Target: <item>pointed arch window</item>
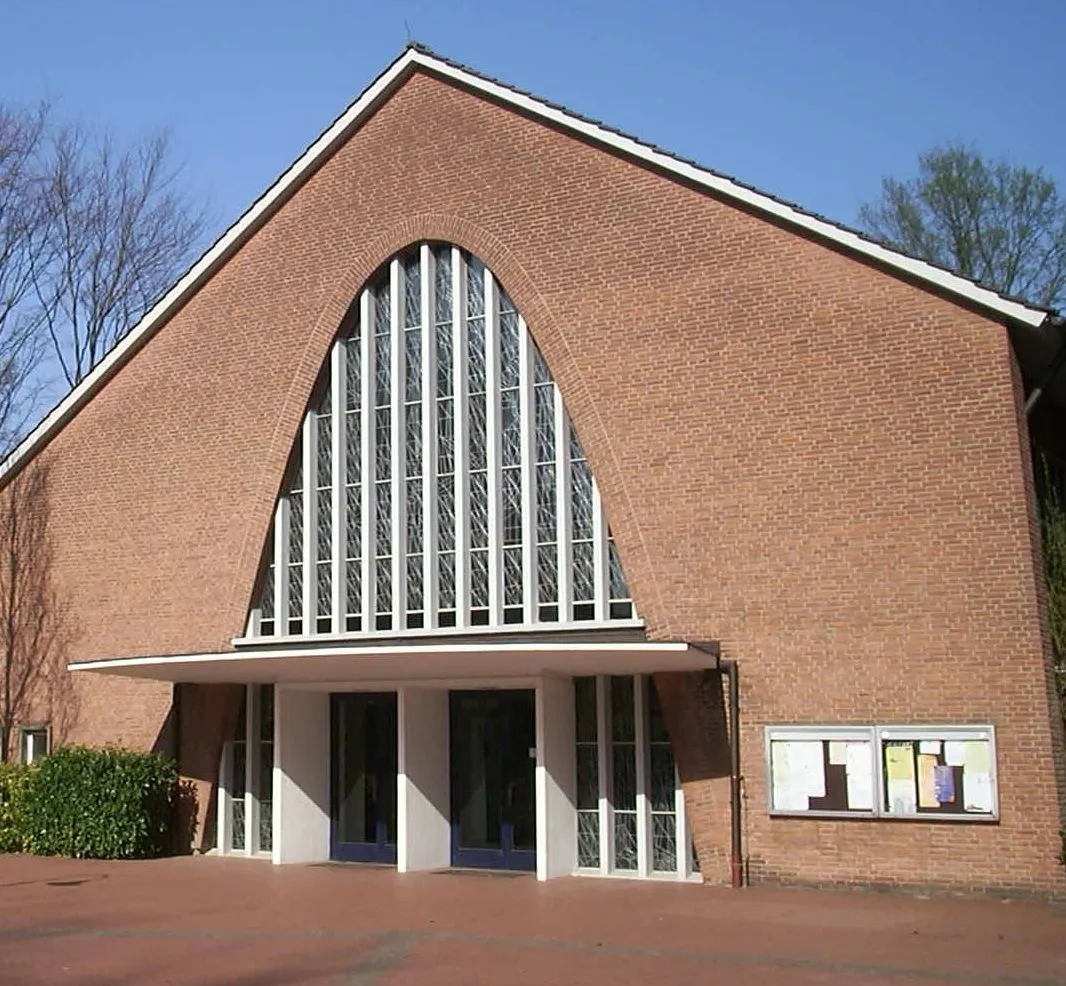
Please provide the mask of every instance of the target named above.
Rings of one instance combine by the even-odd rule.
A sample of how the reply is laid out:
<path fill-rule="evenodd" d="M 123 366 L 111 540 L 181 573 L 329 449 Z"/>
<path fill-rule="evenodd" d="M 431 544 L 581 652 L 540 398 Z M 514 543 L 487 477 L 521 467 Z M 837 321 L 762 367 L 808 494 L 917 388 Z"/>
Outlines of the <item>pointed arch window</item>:
<path fill-rule="evenodd" d="M 550 372 L 515 305 L 491 272 L 475 257 L 452 245 L 424 243 L 393 258 L 363 290 L 322 369 L 292 454 L 267 541 L 249 621 L 249 637 L 269 638 L 378 633 L 445 632 L 492 628 L 521 629 L 624 624 L 638 622 L 594 477 Z"/>

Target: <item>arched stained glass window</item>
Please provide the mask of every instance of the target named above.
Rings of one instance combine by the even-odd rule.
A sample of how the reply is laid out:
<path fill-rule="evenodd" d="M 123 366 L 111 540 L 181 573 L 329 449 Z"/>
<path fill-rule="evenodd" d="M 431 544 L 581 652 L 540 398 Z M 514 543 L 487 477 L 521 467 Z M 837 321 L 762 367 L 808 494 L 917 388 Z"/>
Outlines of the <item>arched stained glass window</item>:
<path fill-rule="evenodd" d="M 592 473 L 548 368 L 511 299 L 483 263 L 455 246 L 426 243 L 395 256 L 365 288 L 325 362 L 295 446 L 275 513 L 249 621 L 249 636 L 274 638 L 376 633 L 398 633 L 607 625 L 636 620 L 627 585 Z"/>

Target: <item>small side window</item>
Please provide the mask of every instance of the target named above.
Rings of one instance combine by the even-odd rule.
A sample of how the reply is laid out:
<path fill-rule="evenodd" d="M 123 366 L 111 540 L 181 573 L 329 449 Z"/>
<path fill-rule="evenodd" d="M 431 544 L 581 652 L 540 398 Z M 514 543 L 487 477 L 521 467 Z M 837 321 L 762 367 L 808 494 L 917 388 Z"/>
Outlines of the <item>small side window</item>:
<path fill-rule="evenodd" d="M 49 727 L 28 727 L 20 729 L 20 759 L 23 764 L 30 764 L 48 755 L 49 751 Z"/>

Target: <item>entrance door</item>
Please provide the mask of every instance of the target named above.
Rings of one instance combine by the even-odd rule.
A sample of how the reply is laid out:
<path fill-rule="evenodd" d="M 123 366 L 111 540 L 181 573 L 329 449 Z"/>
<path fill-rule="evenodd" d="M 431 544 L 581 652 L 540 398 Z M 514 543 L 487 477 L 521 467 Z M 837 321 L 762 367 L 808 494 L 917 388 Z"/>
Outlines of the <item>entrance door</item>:
<path fill-rule="evenodd" d="M 331 695 L 332 771 L 331 825 L 331 858 L 340 860 L 395 863 L 397 832 L 397 693 L 345 693 Z"/>
<path fill-rule="evenodd" d="M 535 769 L 536 746 L 533 690 L 483 691 L 454 691 L 450 693 L 452 865 L 521 870 L 536 870 Z"/>

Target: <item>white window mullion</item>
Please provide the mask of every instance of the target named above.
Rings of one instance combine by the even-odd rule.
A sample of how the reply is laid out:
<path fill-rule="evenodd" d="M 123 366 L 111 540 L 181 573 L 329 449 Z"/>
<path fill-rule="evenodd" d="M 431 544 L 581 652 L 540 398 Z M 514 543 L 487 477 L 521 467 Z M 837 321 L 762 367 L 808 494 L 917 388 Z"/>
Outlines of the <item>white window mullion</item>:
<path fill-rule="evenodd" d="M 456 247 L 452 249 L 453 305 L 452 319 L 453 333 L 453 361 L 455 493 L 455 567 L 456 627 L 467 627 L 470 621 L 469 536 L 469 423 L 467 357 L 466 294 L 466 264 L 460 249 Z"/>
<path fill-rule="evenodd" d="M 257 754 L 258 720 L 254 700 L 255 695 L 254 686 L 245 685 L 245 776 L 244 781 L 245 795 L 245 827 L 244 850 L 247 855 L 252 855 L 258 850 L 258 801 L 255 795 L 259 761 Z"/>
<path fill-rule="evenodd" d="M 332 632 L 337 633 L 345 631 L 347 606 L 346 593 L 346 442 L 347 438 L 346 425 L 346 346 L 342 338 L 334 343 L 330 354 L 331 392 L 331 450 L 332 466 L 331 511 L 332 515 L 331 534 L 332 562 L 331 566 Z"/>
<path fill-rule="evenodd" d="M 684 795 L 681 783 L 675 767 L 675 796 L 674 800 L 675 814 L 675 848 L 677 863 L 677 874 L 680 879 L 686 879 L 692 874 L 691 845 L 691 834 L 689 830 Z"/>
<path fill-rule="evenodd" d="M 392 559 L 392 627 L 395 631 L 406 627 L 406 500 L 405 477 L 406 469 L 404 414 L 405 379 L 404 300 L 405 282 L 404 269 L 399 259 L 393 259 L 390 266 L 390 338 L 391 348 L 390 395 L 391 455 Z"/>
<path fill-rule="evenodd" d="M 274 589 L 275 635 L 279 636 L 288 634 L 288 599 L 289 577 L 288 569 L 289 557 L 288 545 L 289 509 L 288 497 L 283 495 L 277 500 L 274 525 Z"/>
<path fill-rule="evenodd" d="M 564 624 L 572 623 L 572 591 L 571 540 L 569 422 L 559 388 L 555 385 L 554 390 L 557 517 L 558 589 L 559 623 Z"/>
<path fill-rule="evenodd" d="M 438 616 L 437 493 L 437 373 L 435 287 L 436 283 L 435 258 L 429 244 L 423 244 L 421 248 L 422 375 L 421 388 L 423 483 L 422 487 L 423 523 L 423 628 L 436 629 Z"/>
<path fill-rule="evenodd" d="M 636 821 L 638 860 L 637 869 L 640 876 L 647 877 L 652 871 L 651 833 L 651 800 L 648 792 L 649 770 L 649 751 L 647 721 L 647 684 L 645 676 L 637 674 L 634 678 L 634 706 L 636 781 Z"/>
<path fill-rule="evenodd" d="M 606 874 L 610 873 L 613 867 L 613 820 L 611 806 L 609 771 L 610 767 L 610 745 L 611 741 L 608 678 L 603 675 L 598 675 L 595 680 L 596 686 L 598 776 L 599 794 L 598 804 L 599 810 L 600 856 L 599 868 L 601 873 Z"/>
<path fill-rule="evenodd" d="M 233 741 L 226 741 L 224 745 L 219 771 L 220 781 L 216 809 L 216 844 L 218 852 L 224 854 L 232 851 L 232 795 L 231 786 L 233 755 Z"/>
<path fill-rule="evenodd" d="M 601 497 L 598 485 L 593 481 L 593 550 L 594 604 L 595 620 L 606 621 L 609 617 L 609 599 L 610 595 L 607 524 Z"/>
<path fill-rule="evenodd" d="M 376 491 L 375 479 L 374 433 L 375 417 L 374 384 L 376 374 L 372 298 L 369 291 L 364 291 L 360 299 L 361 395 L 361 595 L 362 608 L 361 623 L 362 633 L 371 632 L 375 627 L 376 595 L 375 568 L 376 539 L 375 535 Z"/>
<path fill-rule="evenodd" d="M 522 544 L 523 624 L 531 624 L 537 622 L 537 546 L 535 504 L 535 487 L 536 469 L 534 403 L 534 345 L 524 319 L 518 317 L 520 364 L 519 387 L 521 462 Z"/>
<path fill-rule="evenodd" d="M 500 348 L 498 288 L 489 270 L 485 267 L 485 348 L 486 382 L 486 445 L 488 508 L 488 568 L 489 590 L 489 625 L 496 626 L 503 625 L 502 483 L 501 465 Z"/>
<path fill-rule="evenodd" d="M 304 635 L 312 635 L 316 632 L 317 610 L 317 574 L 316 567 L 317 545 L 317 480 L 316 461 L 317 439 L 317 422 L 315 414 L 309 411 L 305 416 L 303 427 L 302 467 L 303 527 L 303 592 L 302 631 Z"/>

